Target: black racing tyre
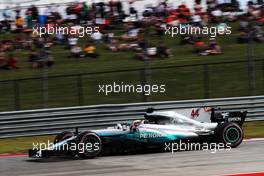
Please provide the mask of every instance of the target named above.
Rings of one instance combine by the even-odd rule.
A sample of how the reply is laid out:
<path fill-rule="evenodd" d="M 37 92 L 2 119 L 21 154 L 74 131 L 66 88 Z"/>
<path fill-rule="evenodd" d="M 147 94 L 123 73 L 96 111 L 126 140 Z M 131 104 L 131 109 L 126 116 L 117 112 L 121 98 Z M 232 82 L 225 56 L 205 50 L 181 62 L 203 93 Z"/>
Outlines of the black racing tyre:
<path fill-rule="evenodd" d="M 76 143 L 78 147 L 78 156 L 83 159 L 91 159 L 96 157 L 101 153 L 102 147 L 102 142 L 99 136 L 96 134 L 92 132 L 86 131 L 87 132 L 83 132 L 79 135 L 78 136 L 76 140 Z"/>
<path fill-rule="evenodd" d="M 61 133 L 56 136 L 54 140 L 54 144 L 58 143 L 62 141 L 72 137 L 73 135 L 74 137 L 74 133 L 73 133 L 69 131 L 65 131 Z"/>
<path fill-rule="evenodd" d="M 216 132 L 216 136 L 218 140 L 218 142 L 221 142 L 225 144 L 226 146 L 227 144 L 232 148 L 234 148 L 240 145 L 243 140 L 244 136 L 243 130 L 242 129 L 239 125 L 235 123 L 230 122 L 228 123 L 221 124 L 217 127 Z"/>

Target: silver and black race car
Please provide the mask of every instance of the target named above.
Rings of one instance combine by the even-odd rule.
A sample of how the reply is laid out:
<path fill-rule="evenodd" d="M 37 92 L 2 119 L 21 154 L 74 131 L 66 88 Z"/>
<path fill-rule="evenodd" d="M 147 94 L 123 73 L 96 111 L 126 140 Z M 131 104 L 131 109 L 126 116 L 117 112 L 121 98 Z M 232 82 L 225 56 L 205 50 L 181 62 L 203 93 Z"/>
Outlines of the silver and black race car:
<path fill-rule="evenodd" d="M 84 131 L 79 134 L 78 130 L 74 133 L 69 131 L 63 132 L 57 135 L 53 144 L 43 149 L 33 149 L 29 150 L 29 157 L 38 158 L 44 158 L 52 156 L 65 155 L 76 156 L 87 159 L 93 158 L 108 153 L 126 153 L 136 151 L 159 149 L 164 150 L 164 144 L 171 142 L 176 143 L 180 141 L 188 142 L 193 141 L 210 143 L 211 142 L 222 143 L 233 148 L 240 145 L 244 137 L 242 126 L 246 118 L 247 112 L 217 112 L 212 108 L 194 108 L 189 110 L 177 111 L 170 110 L 168 111 L 157 111 L 151 108 L 147 110 L 144 116 L 144 120 L 141 119 L 133 121 L 132 123 L 118 124 L 114 127 L 110 127 L 105 129 Z"/>

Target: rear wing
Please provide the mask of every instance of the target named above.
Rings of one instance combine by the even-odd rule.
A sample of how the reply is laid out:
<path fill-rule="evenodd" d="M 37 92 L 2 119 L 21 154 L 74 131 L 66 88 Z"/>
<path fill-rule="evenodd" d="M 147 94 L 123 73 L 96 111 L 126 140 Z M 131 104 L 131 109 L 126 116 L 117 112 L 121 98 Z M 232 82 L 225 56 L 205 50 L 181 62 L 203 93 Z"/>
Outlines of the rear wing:
<path fill-rule="evenodd" d="M 246 111 L 237 111 L 223 112 L 220 110 L 215 110 L 215 108 L 212 108 L 211 117 L 211 122 L 215 122 L 219 123 L 224 122 L 232 122 L 236 123 L 241 126 L 242 126 L 245 121 L 246 117 L 248 112 Z"/>

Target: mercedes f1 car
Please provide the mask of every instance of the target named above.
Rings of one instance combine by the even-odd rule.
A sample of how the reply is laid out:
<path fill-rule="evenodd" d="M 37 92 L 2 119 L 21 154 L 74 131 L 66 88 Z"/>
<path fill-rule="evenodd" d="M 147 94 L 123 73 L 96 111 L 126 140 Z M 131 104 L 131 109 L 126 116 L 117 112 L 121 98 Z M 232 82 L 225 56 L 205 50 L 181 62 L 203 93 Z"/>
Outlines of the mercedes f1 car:
<path fill-rule="evenodd" d="M 43 149 L 29 149 L 29 157 L 38 158 L 46 158 L 46 157 L 63 155 L 78 156 L 85 159 L 90 159 L 106 153 L 120 153 L 157 148 L 164 150 L 164 143 L 169 142 L 177 142 L 181 140 L 189 141 L 193 140 L 207 142 L 214 142 L 228 144 L 233 148 L 239 146 L 243 139 L 243 133 L 242 126 L 245 120 L 247 112 L 218 112 L 211 108 L 209 110 L 204 108 L 196 109 L 192 109 L 190 118 L 182 113 L 174 111 L 157 111 L 150 108 L 140 120 L 136 120 L 129 124 L 118 124 L 114 127 L 110 127 L 105 129 L 84 131 L 79 134 L 78 129 L 75 133 L 67 131 L 61 133 L 57 135 L 53 144 Z M 204 115 L 198 114 L 201 110 L 205 111 Z"/>

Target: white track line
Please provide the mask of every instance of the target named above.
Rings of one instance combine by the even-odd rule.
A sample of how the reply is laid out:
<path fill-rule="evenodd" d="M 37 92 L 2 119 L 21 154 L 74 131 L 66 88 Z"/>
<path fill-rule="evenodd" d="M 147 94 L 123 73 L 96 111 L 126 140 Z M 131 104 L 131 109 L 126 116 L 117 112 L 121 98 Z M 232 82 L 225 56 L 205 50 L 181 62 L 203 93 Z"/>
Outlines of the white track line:
<path fill-rule="evenodd" d="M 264 138 L 252 138 L 250 139 L 244 139 L 243 141 L 247 142 L 250 141 L 264 141 Z"/>

